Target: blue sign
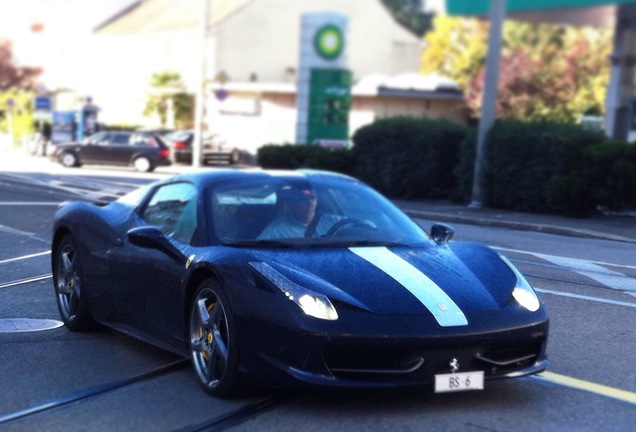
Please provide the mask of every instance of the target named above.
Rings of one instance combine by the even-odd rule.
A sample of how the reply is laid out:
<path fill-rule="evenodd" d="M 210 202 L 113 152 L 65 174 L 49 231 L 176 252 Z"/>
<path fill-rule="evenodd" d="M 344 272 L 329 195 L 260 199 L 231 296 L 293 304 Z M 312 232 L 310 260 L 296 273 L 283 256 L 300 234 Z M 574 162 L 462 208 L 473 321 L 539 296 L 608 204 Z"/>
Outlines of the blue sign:
<path fill-rule="evenodd" d="M 52 109 L 52 101 L 50 97 L 36 97 L 34 102 L 34 106 L 35 110 L 51 111 Z"/>

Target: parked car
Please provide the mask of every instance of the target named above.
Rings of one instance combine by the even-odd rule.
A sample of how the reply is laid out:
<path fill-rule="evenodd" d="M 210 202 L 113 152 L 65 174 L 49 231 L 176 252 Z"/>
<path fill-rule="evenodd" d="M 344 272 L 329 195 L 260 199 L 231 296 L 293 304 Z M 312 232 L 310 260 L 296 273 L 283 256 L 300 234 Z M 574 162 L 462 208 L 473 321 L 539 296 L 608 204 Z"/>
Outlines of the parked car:
<path fill-rule="evenodd" d="M 217 135 L 209 135 L 204 137 L 202 152 L 202 162 L 205 164 L 216 164 L 220 163 L 235 164 L 239 163 L 243 156 L 241 150 L 228 145 Z M 194 131 L 184 130 L 168 133 L 165 138 L 171 143 L 170 146 L 174 162 L 192 164 L 192 148 L 194 135 Z"/>
<path fill-rule="evenodd" d="M 485 245 L 451 240 L 453 229 L 436 223 L 428 234 L 387 199 L 352 177 L 316 171 L 273 171 L 215 170 L 181 175 L 150 184 L 104 206 L 79 201 L 66 203 L 54 216 L 52 250 L 53 285 L 61 318 L 71 331 L 89 330 L 95 321 L 191 359 L 196 378 L 205 391 L 216 396 L 229 396 L 246 382 L 279 386 L 302 384 L 349 387 L 428 386 L 438 392 L 484 389 L 485 380 L 518 377 L 543 371 L 547 366 L 548 314 L 533 288 L 508 259 Z M 289 219 L 292 223 L 283 230 L 273 229 Z M 305 216 L 306 225 L 299 222 L 300 212 Z"/>
<path fill-rule="evenodd" d="M 157 166 L 166 166 L 171 164 L 169 147 L 162 137 L 156 134 L 116 131 L 104 131 L 95 134 L 80 142 L 74 142 L 57 144 L 53 147 L 49 157 L 67 167 L 79 167 L 86 164 L 133 166 L 136 170 L 149 172 L 154 170 Z"/>

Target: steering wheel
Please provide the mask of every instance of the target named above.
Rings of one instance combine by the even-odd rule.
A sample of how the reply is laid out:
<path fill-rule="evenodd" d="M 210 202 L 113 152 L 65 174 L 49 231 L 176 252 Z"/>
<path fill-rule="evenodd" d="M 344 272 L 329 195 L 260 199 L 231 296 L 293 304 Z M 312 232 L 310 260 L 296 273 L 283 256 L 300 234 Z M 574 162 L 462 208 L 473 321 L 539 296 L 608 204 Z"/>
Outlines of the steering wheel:
<path fill-rule="evenodd" d="M 324 236 L 328 238 L 333 236 L 342 228 L 347 225 L 358 226 L 368 228 L 373 228 L 373 226 L 367 222 L 363 220 L 355 218 L 346 218 L 337 222 L 332 226 L 330 228 Z"/>

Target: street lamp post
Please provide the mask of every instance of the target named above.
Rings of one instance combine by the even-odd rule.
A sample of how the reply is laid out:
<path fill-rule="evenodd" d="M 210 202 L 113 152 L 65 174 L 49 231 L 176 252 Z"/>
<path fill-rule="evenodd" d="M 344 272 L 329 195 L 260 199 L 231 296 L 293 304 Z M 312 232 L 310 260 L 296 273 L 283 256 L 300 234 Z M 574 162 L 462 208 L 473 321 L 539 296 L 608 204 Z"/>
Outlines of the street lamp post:
<path fill-rule="evenodd" d="M 196 87 L 195 104 L 194 133 L 192 147 L 192 165 L 195 167 L 201 167 L 204 127 L 206 89 L 207 67 L 207 39 L 209 31 L 209 18 L 210 4 L 211 0 L 201 0 L 201 18 L 200 35 L 200 75 L 197 80 Z"/>
<path fill-rule="evenodd" d="M 469 205 L 470 208 L 483 208 L 483 198 L 482 183 L 485 160 L 485 145 L 487 135 L 495 121 L 496 115 L 497 86 L 498 82 L 503 22 L 505 18 L 506 0 L 492 0 L 491 2 L 489 18 L 490 22 L 486 63 L 484 91 L 482 98 L 482 103 L 481 116 L 479 125 L 472 194 L 472 201 Z"/>

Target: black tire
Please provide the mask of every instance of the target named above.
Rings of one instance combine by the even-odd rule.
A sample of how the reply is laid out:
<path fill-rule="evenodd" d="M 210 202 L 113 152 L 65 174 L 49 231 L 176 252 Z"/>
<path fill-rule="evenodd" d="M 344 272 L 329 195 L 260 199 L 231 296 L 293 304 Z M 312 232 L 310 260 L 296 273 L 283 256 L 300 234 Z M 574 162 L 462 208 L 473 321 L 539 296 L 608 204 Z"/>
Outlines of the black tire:
<path fill-rule="evenodd" d="M 190 309 L 189 318 L 189 341 L 190 355 L 195 373 L 199 383 L 208 394 L 219 397 L 228 397 L 237 395 L 243 386 L 238 373 L 238 344 L 233 316 L 230 302 L 218 282 L 211 278 L 202 282 L 196 290 Z"/>
<path fill-rule="evenodd" d="M 241 151 L 237 149 L 233 149 L 230 154 L 229 158 L 229 162 L 231 165 L 235 165 L 241 162 L 242 156 L 242 155 Z"/>
<path fill-rule="evenodd" d="M 78 167 L 81 165 L 80 164 L 77 157 L 73 152 L 69 151 L 65 151 L 65 152 L 61 154 L 59 160 L 62 165 L 66 167 Z"/>
<path fill-rule="evenodd" d="M 71 235 L 68 234 L 62 238 L 55 250 L 53 272 L 53 279 L 58 309 L 62 320 L 67 327 L 73 331 L 85 331 L 93 328 L 94 323 L 89 310 L 87 302 L 81 263 L 76 243 Z"/>

